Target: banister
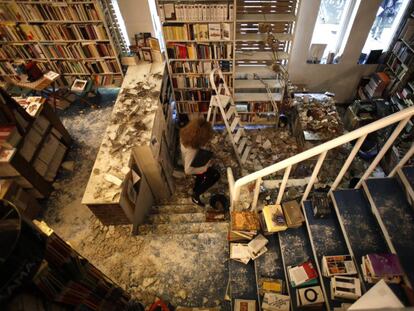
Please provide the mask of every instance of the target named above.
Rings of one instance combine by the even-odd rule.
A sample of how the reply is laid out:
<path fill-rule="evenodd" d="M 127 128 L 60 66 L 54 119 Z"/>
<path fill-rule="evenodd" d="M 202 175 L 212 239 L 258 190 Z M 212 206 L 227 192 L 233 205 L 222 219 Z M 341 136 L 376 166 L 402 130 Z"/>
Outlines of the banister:
<path fill-rule="evenodd" d="M 233 201 L 234 195 L 234 183 L 235 185 L 234 176 L 232 170 L 229 166 L 227 169 L 227 178 L 229 186 L 230 197 L 230 201 Z"/>
<path fill-rule="evenodd" d="M 266 176 L 313 157 L 359 138 L 363 136 L 383 128 L 410 117 L 414 115 L 414 106 L 412 106 L 366 125 L 322 144 L 314 147 L 298 154 L 250 174 L 243 177 L 234 182 L 232 192 L 232 201 L 238 201 L 240 194 L 240 188 L 245 185 L 259 178 Z"/>

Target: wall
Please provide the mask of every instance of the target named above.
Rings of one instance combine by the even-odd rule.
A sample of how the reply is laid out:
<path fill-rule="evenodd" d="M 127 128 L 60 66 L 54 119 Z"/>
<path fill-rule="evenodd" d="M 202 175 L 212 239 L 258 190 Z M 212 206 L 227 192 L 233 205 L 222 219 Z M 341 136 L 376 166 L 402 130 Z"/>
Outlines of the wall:
<path fill-rule="evenodd" d="M 135 34 L 139 32 L 151 32 L 153 36 L 155 36 L 153 24 L 151 16 L 150 8 L 147 0 L 118 0 L 120 10 L 125 22 L 128 35 L 133 45 L 135 41 L 133 39 Z"/>
<path fill-rule="evenodd" d="M 361 76 L 368 75 L 376 70 L 377 65 L 361 65 L 357 64 L 362 49 L 376 15 L 379 6 L 382 0 L 361 0 L 350 35 L 341 60 L 339 64 L 307 64 L 306 62 L 314 28 L 319 10 L 320 0 L 302 0 L 300 5 L 296 32 L 289 64 L 289 71 L 290 79 L 295 83 L 306 84 L 311 91 L 329 91 L 335 93 L 338 102 L 344 102 L 352 99 Z"/>

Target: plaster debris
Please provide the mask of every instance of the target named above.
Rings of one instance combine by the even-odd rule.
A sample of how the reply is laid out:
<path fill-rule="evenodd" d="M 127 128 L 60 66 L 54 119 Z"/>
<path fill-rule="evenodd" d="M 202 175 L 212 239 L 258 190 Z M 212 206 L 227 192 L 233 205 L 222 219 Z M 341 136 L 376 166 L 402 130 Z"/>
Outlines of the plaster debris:
<path fill-rule="evenodd" d="M 66 161 L 62 163 L 61 167 L 66 170 L 69 171 L 71 171 L 71 173 L 74 169 L 74 165 L 75 165 L 74 161 Z"/>

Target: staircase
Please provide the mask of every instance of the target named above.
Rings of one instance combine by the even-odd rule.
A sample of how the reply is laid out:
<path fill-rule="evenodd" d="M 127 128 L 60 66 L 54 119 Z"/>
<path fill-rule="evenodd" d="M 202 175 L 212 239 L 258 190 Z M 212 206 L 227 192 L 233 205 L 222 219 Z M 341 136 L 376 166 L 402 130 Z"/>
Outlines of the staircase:
<path fill-rule="evenodd" d="M 231 169 L 228 168 L 229 187 L 232 200 L 232 209 L 237 209 L 241 190 L 246 191 L 244 186 L 255 182 L 252 207 L 256 208 L 258 204 L 261 184 L 264 178 L 280 170 L 284 171 L 283 180 L 278 190 L 276 204 L 281 204 L 292 166 L 313 157 L 317 157 L 317 162 L 302 197 L 301 203 L 306 222 L 301 228 L 290 229 L 268 237 L 270 242 L 268 254 L 245 266 L 239 262 L 230 263 L 229 270 L 232 288 L 232 300 L 239 298 L 256 300 L 260 304 L 262 298 L 257 289 L 258 280 L 265 275 L 284 280 L 287 285 L 287 291 L 290 296 L 293 310 L 297 310 L 296 289 L 291 287 L 287 278 L 287 267 L 301 263 L 310 258 L 314 262 L 319 273 L 319 284 L 323 291 L 325 302 L 325 310 L 331 310 L 351 301 L 332 299 L 330 291 L 330 279 L 321 275 L 321 260 L 324 255 L 340 255 L 349 254 L 353 256 L 363 292 L 369 290 L 373 285 L 364 281 L 361 269 L 362 256 L 371 253 L 394 253 L 398 255 L 405 274 L 402 282 L 407 286 L 413 288 L 414 282 L 414 211 L 413 205 L 414 181 L 414 167 L 405 165 L 414 154 L 414 143 L 397 165 L 388 175 L 382 178 L 370 178 L 371 174 L 414 114 L 414 108 L 411 107 L 384 118 L 275 164 L 245 176 L 235 181 Z M 314 217 L 312 205 L 308 198 L 327 153 L 331 150 L 351 141 L 356 142 L 353 148 L 327 194 L 333 202 L 333 209 L 328 217 L 321 219 Z M 339 189 L 338 187 L 367 135 L 391 125 L 395 128 L 382 148 L 362 176 L 359 183 L 352 189 Z M 402 286 L 391 284 L 391 288 L 404 304 L 408 307 L 408 300 Z M 248 280 L 247 285 L 242 288 L 239 280 Z"/>

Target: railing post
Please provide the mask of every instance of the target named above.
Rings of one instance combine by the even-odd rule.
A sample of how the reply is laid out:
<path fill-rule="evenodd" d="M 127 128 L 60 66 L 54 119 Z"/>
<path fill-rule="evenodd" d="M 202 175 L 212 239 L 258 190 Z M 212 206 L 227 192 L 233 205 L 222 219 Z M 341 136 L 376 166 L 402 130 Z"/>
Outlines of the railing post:
<path fill-rule="evenodd" d="M 277 205 L 280 205 L 286 186 L 290 173 L 292 167 L 290 164 L 285 170 L 284 174 L 283 179 L 280 185 L 276 202 Z"/>
<path fill-rule="evenodd" d="M 319 156 L 319 157 L 314 169 L 308 184 L 302 197 L 301 202 L 302 203 L 306 200 L 311 190 L 316 179 L 320 169 L 326 156 L 327 152 L 328 151 L 323 151 Z"/>
<path fill-rule="evenodd" d="M 396 174 L 397 170 L 404 166 L 406 163 L 411 157 L 414 153 L 414 144 L 413 142 L 410 148 L 404 156 L 400 161 L 389 174 L 388 177 L 392 177 Z"/>
<path fill-rule="evenodd" d="M 262 180 L 262 178 L 259 178 L 256 180 L 254 193 L 252 205 L 252 210 L 256 210 L 259 196 L 260 192 L 260 188 Z"/>
<path fill-rule="evenodd" d="M 359 138 L 355 144 L 355 145 L 344 164 L 337 176 L 330 189 L 328 193 L 329 194 L 334 191 L 342 180 L 343 176 L 344 176 L 360 148 L 367 136 L 367 133 Z"/>
<path fill-rule="evenodd" d="M 371 164 L 367 169 L 355 187 L 355 189 L 359 189 L 361 186 L 363 181 L 367 179 L 371 174 L 385 154 L 389 149 L 392 145 L 399 134 L 405 126 L 410 119 L 412 117 L 408 117 L 402 120 L 401 120 L 380 151 L 375 158 Z"/>

